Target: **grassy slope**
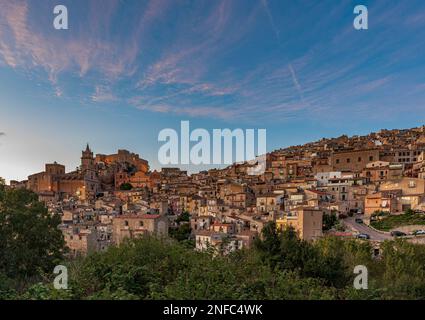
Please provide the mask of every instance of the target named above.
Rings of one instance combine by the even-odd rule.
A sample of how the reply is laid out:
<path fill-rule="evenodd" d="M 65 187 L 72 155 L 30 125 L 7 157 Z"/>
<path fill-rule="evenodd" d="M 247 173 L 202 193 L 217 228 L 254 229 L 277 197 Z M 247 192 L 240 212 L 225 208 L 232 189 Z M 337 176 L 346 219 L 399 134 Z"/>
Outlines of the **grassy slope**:
<path fill-rule="evenodd" d="M 394 215 L 385 217 L 378 221 L 371 221 L 371 225 L 375 228 L 382 231 L 389 231 L 394 228 L 402 226 L 411 225 L 425 225 L 425 215 L 417 214 L 410 214 L 406 213 L 401 215 Z"/>

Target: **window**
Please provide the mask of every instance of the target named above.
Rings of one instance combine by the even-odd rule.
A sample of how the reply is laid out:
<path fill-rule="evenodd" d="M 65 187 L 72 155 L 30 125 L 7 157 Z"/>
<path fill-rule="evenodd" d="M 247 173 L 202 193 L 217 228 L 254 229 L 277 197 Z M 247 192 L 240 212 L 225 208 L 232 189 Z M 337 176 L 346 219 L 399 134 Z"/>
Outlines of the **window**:
<path fill-rule="evenodd" d="M 373 161 L 374 159 L 373 155 L 372 157 L 371 155 L 369 158 L 369 161 Z"/>
<path fill-rule="evenodd" d="M 362 158 L 360 157 L 358 157 L 358 162 L 361 162 L 362 160 Z"/>
<path fill-rule="evenodd" d="M 416 182 L 414 181 L 409 181 L 409 188 L 415 188 L 416 186 Z"/>
<path fill-rule="evenodd" d="M 141 227 L 145 226 L 144 225 L 143 221 L 139 221 L 139 226 Z"/>
<path fill-rule="evenodd" d="M 350 158 L 347 158 L 346 161 L 348 163 L 350 163 Z"/>
<path fill-rule="evenodd" d="M 125 227 L 126 226 L 130 225 L 129 224 L 129 223 L 126 219 L 124 222 Z"/>
<path fill-rule="evenodd" d="M 339 164 L 340 162 L 340 160 L 338 159 L 336 159 L 336 164 Z"/>

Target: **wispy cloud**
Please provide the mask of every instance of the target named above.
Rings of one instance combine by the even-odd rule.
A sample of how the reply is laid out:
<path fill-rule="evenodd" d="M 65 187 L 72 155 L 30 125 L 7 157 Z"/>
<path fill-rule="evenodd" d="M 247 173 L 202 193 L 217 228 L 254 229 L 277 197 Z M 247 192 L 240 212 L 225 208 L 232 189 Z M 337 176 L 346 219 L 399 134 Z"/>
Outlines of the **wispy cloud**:
<path fill-rule="evenodd" d="M 118 99 L 111 91 L 110 87 L 104 86 L 99 85 L 95 87 L 95 91 L 91 97 L 91 100 L 95 102 L 110 102 L 117 101 Z"/>
<path fill-rule="evenodd" d="M 296 89 L 297 90 L 300 97 L 301 102 L 304 102 L 303 90 L 302 89 L 295 72 L 291 64 L 288 64 L 288 68 L 289 68 L 294 85 Z"/>
<path fill-rule="evenodd" d="M 63 94 L 64 94 L 62 89 L 58 86 L 56 86 L 55 89 L 55 96 L 59 98 L 63 96 Z"/>
<path fill-rule="evenodd" d="M 1 35 L 4 37 L 6 33 L 13 35 L 13 40 L 6 44 L 3 40 L 1 53 L 5 62 L 14 68 L 18 67 L 27 68 L 40 67 L 46 70 L 52 83 L 56 83 L 58 74 L 63 71 L 77 68 L 81 76 L 87 73 L 91 68 L 95 67 L 104 74 L 110 76 L 117 76 L 124 71 L 123 60 L 111 58 L 116 55 L 112 46 L 108 44 L 97 41 L 93 41 L 85 43 L 82 41 L 70 40 L 66 41 L 62 38 L 47 38 L 40 33 L 36 33 L 33 29 L 29 29 L 30 21 L 28 17 L 29 10 L 28 3 L 18 2 L 3 1 L 1 14 L 0 18 L 4 27 Z M 112 54 L 110 56 L 101 54 L 106 51 Z M 13 52 L 13 57 L 9 54 Z"/>
<path fill-rule="evenodd" d="M 43 2 L 0 0 L 0 67 L 8 67 L 16 71 L 47 78 L 51 85 L 52 94 L 61 99 L 67 98 L 99 104 L 115 101 L 145 111 L 211 118 L 259 121 L 264 118 L 285 119 L 311 114 L 322 116 L 324 110 L 342 109 L 362 104 L 378 92 L 388 90 L 387 96 L 398 92 L 397 100 L 402 101 L 402 94 L 419 95 L 421 90 L 413 90 L 416 79 L 408 78 L 413 64 L 423 70 L 423 43 L 405 31 L 416 29 L 416 38 L 422 35 L 423 10 L 412 11 L 408 5 L 401 3 L 392 8 L 380 3 L 371 5 L 371 12 L 375 13 L 370 33 L 357 33 L 352 27 L 352 10 L 346 10 L 352 4 L 347 0 L 329 8 L 330 0 L 318 3 L 296 2 L 284 5 L 281 1 L 263 0 L 254 2 L 219 0 L 215 1 L 155 0 L 131 1 L 109 0 L 77 1 L 73 11 L 71 31 L 55 31 L 41 19 L 36 19 L 36 14 L 51 9 Z M 398 26 L 392 21 L 401 12 L 406 20 Z M 390 37 L 380 25 L 388 26 L 395 35 Z M 92 14 L 101 7 L 101 14 Z M 404 83 L 399 79 L 411 79 Z"/>
<path fill-rule="evenodd" d="M 165 104 L 151 105 L 144 104 L 136 99 L 133 98 L 130 103 L 138 109 L 140 110 L 161 113 L 173 114 L 187 116 L 191 117 L 210 118 L 226 120 L 232 119 L 237 116 L 237 112 L 228 109 L 224 107 L 208 107 L 202 106 L 198 107 L 194 106 L 186 107 L 178 107 L 170 105 Z"/>
<path fill-rule="evenodd" d="M 1 7 L 0 16 L 0 61 L 13 68 L 20 68 L 28 70 L 36 68 L 44 69 L 48 73 L 48 78 L 53 85 L 57 85 L 60 73 L 76 74 L 80 77 L 84 77 L 89 73 L 99 74 L 107 81 L 114 81 L 120 78 L 132 75 L 137 69 L 136 59 L 140 48 L 136 45 L 138 41 L 136 37 L 141 35 L 134 33 L 132 41 L 125 43 L 118 38 L 107 40 L 103 33 L 111 31 L 110 20 L 119 1 L 101 1 L 102 14 L 92 14 L 90 30 L 78 31 L 77 26 L 72 26 L 74 30 L 60 31 L 55 33 L 43 31 L 35 25 L 30 16 L 34 10 L 33 3 L 25 1 L 12 2 L 5 0 L 0 0 Z M 142 21 L 144 28 L 155 16 L 157 11 L 150 9 Z M 98 10 L 98 7 L 94 6 L 90 10 Z M 149 3 L 156 3 L 156 0 Z M 100 1 L 95 1 L 98 5 Z"/>
<path fill-rule="evenodd" d="M 225 47 L 230 38 L 235 39 L 227 33 L 226 27 L 229 24 L 232 13 L 232 2 L 223 0 L 214 5 L 211 9 L 208 15 L 201 23 L 197 25 L 197 31 L 193 31 L 192 26 L 184 28 L 175 40 L 155 63 L 149 66 L 143 76 L 138 83 L 137 87 L 142 90 L 158 84 L 185 84 L 191 86 L 197 86 L 202 85 L 202 77 L 208 70 L 208 60 Z M 188 38 L 186 33 L 192 33 L 193 38 Z"/>
<path fill-rule="evenodd" d="M 276 38 L 279 43 L 280 41 L 280 32 L 278 28 L 277 27 L 272 14 L 270 10 L 268 0 L 261 0 L 262 5 L 267 15 L 271 26 Z"/>

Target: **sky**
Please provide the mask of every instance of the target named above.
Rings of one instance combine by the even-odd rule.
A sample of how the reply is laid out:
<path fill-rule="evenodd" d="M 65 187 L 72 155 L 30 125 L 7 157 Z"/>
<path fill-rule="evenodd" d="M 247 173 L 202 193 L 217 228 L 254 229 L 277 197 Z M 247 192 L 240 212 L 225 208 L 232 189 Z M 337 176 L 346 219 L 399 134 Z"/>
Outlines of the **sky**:
<path fill-rule="evenodd" d="M 267 151 L 329 137 L 364 134 L 384 128 L 407 128 L 425 124 L 425 0 L 385 0 L 364 1 L 340 0 L 95 0 L 0 0 L 0 177 L 23 180 L 30 174 L 42 171 L 45 163 L 56 161 L 66 165 L 67 171 L 75 170 L 87 141 L 95 153 L 114 153 L 118 149 L 127 149 L 148 160 L 152 169 L 159 169 L 158 150 L 163 143 L 158 141 L 158 133 L 165 128 L 175 128 L 179 133 L 180 121 L 189 120 L 191 129 L 204 128 L 210 131 L 215 128 L 267 129 Z M 68 8 L 69 30 L 55 30 L 53 8 L 60 3 Z M 359 4 L 366 5 L 369 13 L 368 30 L 355 30 L 353 8 Z M 195 172 L 204 168 L 192 165 L 188 170 Z"/>

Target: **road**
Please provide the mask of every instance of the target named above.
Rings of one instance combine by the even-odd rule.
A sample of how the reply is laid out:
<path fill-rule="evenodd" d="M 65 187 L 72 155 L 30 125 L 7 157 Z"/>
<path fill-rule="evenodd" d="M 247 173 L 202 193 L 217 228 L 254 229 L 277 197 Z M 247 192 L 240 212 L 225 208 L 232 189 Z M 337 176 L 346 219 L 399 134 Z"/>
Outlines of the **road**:
<path fill-rule="evenodd" d="M 343 220 L 345 224 L 347 227 L 356 231 L 359 233 L 364 233 L 369 235 L 370 236 L 370 240 L 375 241 L 381 241 L 393 239 L 393 237 L 389 235 L 380 233 L 371 228 L 364 224 L 360 224 L 355 222 L 356 217 L 357 218 L 362 218 L 361 216 L 358 216 L 354 217 L 349 217 Z"/>

